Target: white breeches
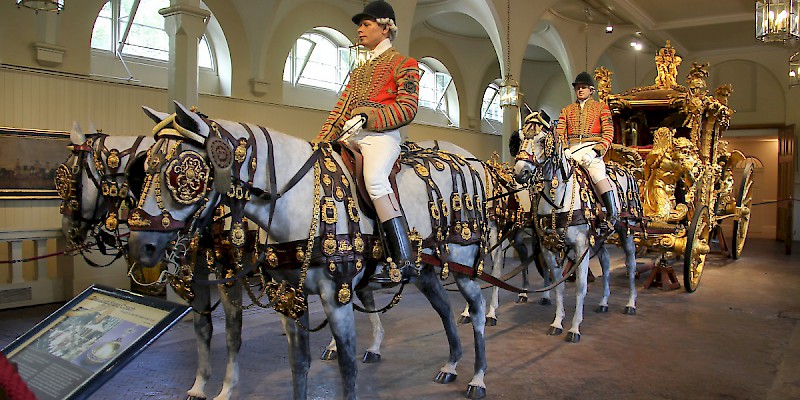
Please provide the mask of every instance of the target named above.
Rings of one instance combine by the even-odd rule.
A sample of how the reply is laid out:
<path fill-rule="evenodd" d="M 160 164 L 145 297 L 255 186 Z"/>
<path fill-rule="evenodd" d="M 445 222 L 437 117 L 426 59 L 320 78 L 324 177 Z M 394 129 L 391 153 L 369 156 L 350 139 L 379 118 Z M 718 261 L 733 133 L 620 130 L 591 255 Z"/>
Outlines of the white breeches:
<path fill-rule="evenodd" d="M 576 160 L 584 169 L 586 169 L 595 185 L 602 180 L 607 178 L 606 166 L 602 158 L 597 156 L 597 154 L 594 150 L 594 147 L 598 142 L 584 142 L 570 147 L 570 151 L 572 152 L 572 158 Z"/>
<path fill-rule="evenodd" d="M 400 145 L 401 141 L 399 129 L 380 132 L 376 132 L 365 130 L 361 130 L 351 141 L 360 151 L 363 157 L 363 172 L 366 189 L 371 199 L 373 200 L 394 192 L 388 179 L 392 168 L 400 153 Z"/>

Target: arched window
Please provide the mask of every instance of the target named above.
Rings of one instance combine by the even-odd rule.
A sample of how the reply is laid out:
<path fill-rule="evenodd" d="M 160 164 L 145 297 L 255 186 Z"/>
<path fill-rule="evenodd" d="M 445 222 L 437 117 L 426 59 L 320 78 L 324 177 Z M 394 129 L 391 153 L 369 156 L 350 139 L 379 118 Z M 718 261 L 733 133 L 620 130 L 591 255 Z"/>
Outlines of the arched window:
<path fill-rule="evenodd" d="M 496 80 L 488 85 L 484 92 L 482 102 L 481 110 L 482 130 L 497 134 L 501 134 L 500 129 L 503 118 L 503 113 L 499 103 L 499 80 Z"/>
<path fill-rule="evenodd" d="M 429 115 L 421 109 L 416 119 L 421 122 L 427 122 L 439 124 L 445 124 L 449 126 L 456 126 L 459 118 L 457 93 L 451 76 L 443 64 L 434 58 L 426 57 L 419 60 L 419 66 L 421 75 L 419 89 L 419 108 L 432 110 L 434 115 Z"/>
<path fill-rule="evenodd" d="M 343 89 L 350 70 L 350 60 L 349 43 L 344 35 L 332 29 L 319 27 L 303 34 L 294 44 L 287 58 L 284 69 L 283 80 L 293 86 L 307 86 L 339 92 Z"/>
<path fill-rule="evenodd" d="M 170 0 L 141 0 L 134 10 L 135 0 L 110 0 L 102 8 L 95 22 L 92 34 L 91 45 L 93 49 L 104 50 L 114 53 L 118 51 L 123 55 L 128 55 L 148 59 L 165 61 L 169 60 L 169 40 L 168 35 L 164 29 L 164 17 L 159 14 L 157 10 L 170 6 Z M 214 59 L 212 50 L 204 35 L 198 44 L 198 63 L 200 67 L 214 69 Z"/>

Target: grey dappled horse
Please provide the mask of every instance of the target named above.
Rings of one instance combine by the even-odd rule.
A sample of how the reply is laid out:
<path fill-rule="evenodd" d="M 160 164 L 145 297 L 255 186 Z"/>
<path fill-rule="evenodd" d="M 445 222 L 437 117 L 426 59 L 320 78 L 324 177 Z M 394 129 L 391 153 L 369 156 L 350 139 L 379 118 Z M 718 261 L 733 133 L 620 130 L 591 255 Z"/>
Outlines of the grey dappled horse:
<path fill-rule="evenodd" d="M 540 222 L 539 218 L 565 214 L 571 217 L 583 212 L 580 192 L 593 193 L 592 187 L 580 187 L 577 178 L 577 164 L 563 154 L 561 141 L 551 126 L 540 117 L 537 111 L 526 117 L 521 136 L 522 142 L 515 166 L 515 176 L 519 182 L 529 182 L 540 191 L 537 209 L 536 225 Z M 548 235 L 556 240 L 542 239 L 542 254 L 554 278 L 561 277 L 567 257 L 578 260 L 576 275 L 576 301 L 575 314 L 566 340 L 574 343 L 580 340 L 579 326 L 583 318 L 583 305 L 587 287 L 588 265 L 593 245 L 591 226 L 587 223 L 557 226 L 554 233 L 549 224 L 545 227 L 538 227 L 540 235 Z M 634 316 L 636 295 L 635 282 L 635 248 L 633 236 L 623 222 L 614 227 L 626 256 L 626 263 L 630 292 L 624 313 Z M 638 188 L 630 172 L 616 165 L 608 165 L 617 177 L 612 186 L 621 208 L 620 215 L 629 209 L 637 206 L 639 199 Z M 610 258 L 607 249 L 602 244 L 595 250 L 603 270 L 603 296 L 596 310 L 600 312 L 608 312 Z M 562 321 L 565 315 L 563 299 L 564 283 L 556 286 L 556 314 L 547 334 L 556 335 L 563 333 Z"/>
<path fill-rule="evenodd" d="M 130 202 L 135 201 L 128 195 L 137 188 L 136 179 L 144 179 L 144 157 L 147 149 L 156 141 L 151 137 L 137 136 L 111 136 L 95 134 L 84 135 L 76 123 L 71 133 L 72 153 L 64 164 L 64 179 L 70 180 L 72 193 L 62 197 L 62 229 L 71 244 L 81 244 L 86 240 L 87 232 L 103 228 L 112 212 L 118 218 L 124 217 L 118 214 L 119 201 L 123 198 Z M 211 375 L 210 356 L 210 343 L 213 332 L 211 313 L 211 286 L 196 282 L 192 286 L 194 297 L 190 304 L 194 310 L 193 319 L 198 355 L 198 362 L 195 381 L 188 393 L 191 398 L 206 398 L 205 385 Z M 226 320 L 227 367 L 223 386 L 216 400 L 229 400 L 238 382 L 238 353 L 241 343 L 242 311 L 242 285 L 237 280 L 232 286 L 217 285 Z M 195 281 L 208 281 L 210 266 L 203 262 L 195 264 L 194 274 Z M 118 223 L 125 224 L 121 218 Z"/>
<path fill-rule="evenodd" d="M 256 167 L 251 178 L 247 166 L 236 172 L 236 176 L 252 180 L 252 190 L 265 192 L 266 196 L 253 196 L 246 200 L 243 210 L 244 216 L 268 231 L 270 240 L 280 243 L 309 239 L 315 188 L 315 174 L 310 170 L 297 174 L 316 151 L 305 141 L 253 125 L 220 120 L 205 120 L 176 103 L 177 112 L 173 117 L 145 109 L 163 131 L 152 149 L 146 165 L 154 165 L 152 185 L 145 184 L 137 212 L 144 216 L 145 224 L 162 221 L 167 226 L 185 226 L 191 233 L 209 219 L 207 213 L 226 199 L 214 185 L 191 190 L 191 195 L 201 195 L 193 201 L 178 200 L 161 178 L 170 160 L 181 157 L 192 162 L 201 160 L 211 172 L 205 148 L 215 126 L 225 130 L 236 140 L 253 140 L 253 148 L 249 149 L 242 165 L 251 166 L 253 153 L 258 149 Z M 338 359 L 345 398 L 356 398 L 355 330 L 352 302 L 341 304 L 337 287 L 327 271 L 327 265 L 311 264 L 304 274 L 303 293 L 319 295 L 337 345 Z M 452 311 L 438 275 L 430 265 L 424 265 L 414 283 L 426 297 L 442 319 L 450 347 L 450 358 L 437 375 L 436 382 L 451 383 L 457 377 L 456 366 L 461 357 L 461 345 Z M 468 275 L 451 271 L 462 294 L 470 304 L 475 346 L 475 365 L 473 379 L 468 383 L 467 398 L 485 397 L 484 375 L 487 367 L 484 340 L 485 304 L 478 284 Z M 432 232 L 427 202 L 414 200 L 428 197 L 427 187 L 412 169 L 404 166 L 397 175 L 400 200 L 410 226 L 416 228 L 423 238 L 429 237 Z M 308 332 L 291 319 L 282 315 L 282 321 L 289 343 L 295 398 L 307 398 L 307 375 L 310 362 Z M 179 238 L 178 231 L 169 229 L 157 230 L 142 229 L 132 232 L 129 242 L 131 255 L 146 266 L 156 263 L 165 253 L 170 242 Z M 461 245 L 450 243 L 442 253 L 443 261 L 472 266 L 478 259 L 481 244 Z M 455 189 L 449 172 L 430 169 L 430 175 L 441 191 L 441 198 L 448 199 Z M 269 272 L 276 281 L 287 281 L 296 287 L 300 281 L 302 272 L 297 270 L 273 270 Z M 366 234 L 373 232 L 375 223 L 356 206 L 360 231 Z M 365 274 L 363 269 L 348 283 L 355 288 Z M 337 232 L 346 232 L 347 221 L 341 218 L 337 220 Z M 483 177 L 481 162 L 470 161 L 469 165 Z M 309 327 L 309 314 L 305 312 L 297 321 Z M 232 178 L 212 174 L 208 182 Z M 479 195 L 472 187 L 461 188 L 472 196 Z M 439 143 L 444 150 L 457 149 L 454 145 Z M 283 188 L 279 193 L 266 193 L 270 187 Z M 338 216 L 348 212 L 339 202 Z M 276 182 L 268 182 L 270 174 L 274 174 Z M 333 158 L 341 165 L 341 159 L 334 153 Z"/>

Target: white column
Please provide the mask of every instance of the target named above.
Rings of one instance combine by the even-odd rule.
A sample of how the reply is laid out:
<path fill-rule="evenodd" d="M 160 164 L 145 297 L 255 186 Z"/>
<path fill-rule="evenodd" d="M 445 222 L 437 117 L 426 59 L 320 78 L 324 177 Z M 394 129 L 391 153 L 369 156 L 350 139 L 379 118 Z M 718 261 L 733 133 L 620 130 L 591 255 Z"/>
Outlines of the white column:
<path fill-rule="evenodd" d="M 169 36 L 168 98 L 167 109 L 174 110 L 173 101 L 177 101 L 188 107 L 197 105 L 198 99 L 198 43 L 205 30 L 210 12 L 199 7 L 199 0 L 171 0 L 171 6 L 158 11 L 165 19 L 165 29 Z"/>

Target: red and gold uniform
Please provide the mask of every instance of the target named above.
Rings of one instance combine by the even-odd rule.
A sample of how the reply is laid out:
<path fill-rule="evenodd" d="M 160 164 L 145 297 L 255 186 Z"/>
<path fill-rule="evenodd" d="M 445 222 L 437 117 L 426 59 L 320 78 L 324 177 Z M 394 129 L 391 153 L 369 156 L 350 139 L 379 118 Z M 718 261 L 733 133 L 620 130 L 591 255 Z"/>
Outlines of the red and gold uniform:
<path fill-rule="evenodd" d="M 419 70 L 417 61 L 413 58 L 400 55 L 395 49 L 390 47 L 373 59 L 352 71 L 349 82 L 323 126 L 315 141 L 334 141 L 341 135 L 344 123 L 353 116 L 363 113 L 367 116 L 367 124 L 362 128 L 374 132 L 382 132 L 396 129 L 410 123 L 416 115 L 418 107 Z"/>
<path fill-rule="evenodd" d="M 610 110 L 606 103 L 588 98 L 582 108 L 578 101 L 562 109 L 559 118 L 557 126 L 557 132 L 560 136 L 564 145 L 571 148 L 575 145 L 590 142 L 596 142 L 595 148 L 603 155 L 608 151 L 613 140 L 614 130 Z"/>

